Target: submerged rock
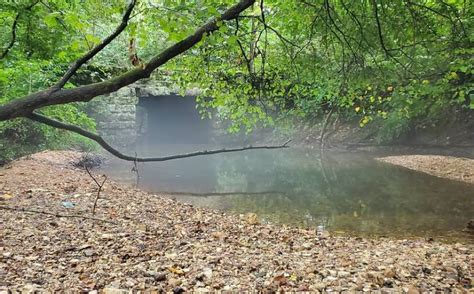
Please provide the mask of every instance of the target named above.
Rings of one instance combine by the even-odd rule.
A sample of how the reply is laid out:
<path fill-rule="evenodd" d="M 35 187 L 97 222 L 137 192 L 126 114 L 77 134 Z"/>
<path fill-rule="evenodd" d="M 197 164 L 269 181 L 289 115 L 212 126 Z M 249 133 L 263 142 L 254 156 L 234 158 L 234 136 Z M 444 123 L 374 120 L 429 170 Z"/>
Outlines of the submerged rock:
<path fill-rule="evenodd" d="M 467 224 L 465 230 L 465 231 L 469 233 L 474 234 L 474 219 L 471 219 Z"/>

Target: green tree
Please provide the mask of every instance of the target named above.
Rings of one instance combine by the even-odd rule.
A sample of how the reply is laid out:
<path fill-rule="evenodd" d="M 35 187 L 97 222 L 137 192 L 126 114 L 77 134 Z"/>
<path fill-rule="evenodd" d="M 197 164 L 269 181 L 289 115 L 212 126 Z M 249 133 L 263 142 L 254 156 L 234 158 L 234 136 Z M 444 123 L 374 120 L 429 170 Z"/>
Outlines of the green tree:
<path fill-rule="evenodd" d="M 411 0 L 384 1 L 380 0 L 355 1 L 339 0 L 243 0 L 232 6 L 233 1 L 132 1 L 126 8 L 122 1 L 87 1 L 59 0 L 41 1 L 23 0 L 1 4 L 0 42 L 4 45 L 0 54 L 0 130 L 5 138 L 22 127 L 25 134 L 37 134 L 38 141 L 56 141 L 60 133 L 31 122 L 36 122 L 77 133 L 95 141 L 116 155 L 132 161 L 136 158 L 121 154 L 94 133 L 94 122 L 84 114 L 84 103 L 151 75 L 159 68 L 185 89 L 196 86 L 204 90 L 198 100 L 203 115 L 210 115 L 209 108 L 222 120 L 230 121 L 230 131 L 250 130 L 257 125 L 274 125 L 296 120 L 320 121 L 334 113 L 347 119 L 357 119 L 362 126 L 374 121 L 382 126 L 381 139 L 392 139 L 420 122 L 429 123 L 449 108 L 473 109 L 473 6 L 470 1 L 452 0 L 415 1 Z M 27 139 L 20 136 L 18 142 Z"/>
<path fill-rule="evenodd" d="M 134 51 L 136 67 L 118 75 L 98 82 L 90 81 L 84 85 L 75 86 L 71 78 L 75 77 L 78 70 L 106 47 L 126 29 L 131 18 L 141 13 L 131 15 L 137 3 L 132 0 L 123 13 L 119 25 L 101 41 L 93 32 L 96 26 L 93 20 L 86 24 L 87 20 L 99 13 L 108 17 L 112 18 L 116 15 L 118 6 L 112 2 L 110 7 L 105 7 L 101 2 L 83 6 L 76 2 L 62 1 L 53 1 L 54 7 L 39 1 L 25 6 L 6 7 L 17 12 L 8 14 L 14 19 L 11 29 L 11 39 L 1 56 L 7 66 L 10 59 L 5 59 L 11 51 L 15 44 L 18 31 L 21 27 L 19 21 L 23 14 L 32 12 L 39 3 L 45 5 L 33 16 L 37 17 L 43 15 L 44 24 L 51 29 L 48 33 L 53 33 L 53 38 L 44 40 L 46 44 L 37 45 L 43 49 L 59 40 L 57 45 L 64 47 L 66 43 L 63 37 L 74 40 L 70 43 L 72 52 L 61 51 L 56 54 L 37 59 L 41 61 L 54 62 L 54 58 L 64 58 L 68 60 L 74 60 L 61 77 L 55 83 L 53 78 L 44 79 L 42 84 L 49 87 L 34 92 L 31 87 L 27 90 L 23 88 L 19 88 L 21 98 L 11 98 L 15 95 L 8 95 L 8 87 L 0 109 L 0 121 L 7 121 L 18 118 L 26 118 L 49 126 L 74 132 L 95 141 L 112 154 L 125 160 L 136 161 L 161 161 L 194 156 L 251 149 L 286 148 L 286 144 L 279 146 L 248 147 L 197 152 L 166 157 L 140 158 L 123 154 L 111 146 L 100 136 L 77 125 L 66 123 L 48 116 L 48 113 L 58 113 L 63 119 L 70 105 L 78 107 L 75 103 L 80 102 L 87 102 L 98 96 L 112 92 L 141 79 L 149 77 L 153 71 L 167 62 L 191 48 L 198 43 L 207 35 L 219 29 L 227 21 L 234 19 L 242 11 L 251 6 L 254 1 L 244 0 L 222 12 L 218 12 L 217 8 L 208 9 L 201 14 L 197 14 L 198 18 L 211 15 L 213 17 L 200 27 L 191 29 L 191 23 L 188 31 L 184 28 L 177 32 L 173 27 L 165 27 L 164 31 L 168 33 L 168 40 L 179 39 L 145 62 L 139 61 Z M 83 37 L 82 42 L 67 34 L 70 30 Z M 135 37 L 137 24 L 129 27 L 131 38 Z M 156 7 L 148 3 L 141 12 L 151 10 Z M 26 68 L 18 69 L 11 66 L 13 71 L 24 73 Z M 23 62 L 29 58 L 20 54 L 19 62 Z M 40 114 L 37 110 L 50 106 Z M 71 59 L 74 52 L 81 53 Z M 49 53 L 53 51 L 46 48 L 44 52 Z M 201 10 L 196 4 L 193 8 Z M 73 118 L 77 123 L 80 118 Z M 27 37 L 31 32 L 26 32 Z"/>

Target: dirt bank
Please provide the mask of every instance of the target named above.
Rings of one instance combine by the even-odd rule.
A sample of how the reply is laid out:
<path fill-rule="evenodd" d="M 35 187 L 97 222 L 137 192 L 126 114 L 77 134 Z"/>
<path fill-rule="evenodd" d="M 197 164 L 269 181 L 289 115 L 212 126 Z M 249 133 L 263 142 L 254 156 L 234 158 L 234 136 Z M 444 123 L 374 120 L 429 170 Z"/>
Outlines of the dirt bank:
<path fill-rule="evenodd" d="M 97 186 L 84 171 L 73 167 L 70 163 L 79 160 L 80 154 L 72 152 L 44 152 L 14 162 L 0 170 L 0 289 L 47 289 L 53 291 L 98 291 L 104 293 L 125 293 L 113 289 L 173 291 L 180 293 L 184 290 L 293 290 L 329 291 L 384 289 L 414 293 L 418 291 L 458 289 L 466 292 L 473 287 L 473 246 L 469 244 L 446 244 L 419 240 L 367 239 L 348 237 L 335 237 L 306 230 L 259 223 L 255 215 L 231 215 L 212 210 L 198 208 L 107 181 L 99 201 L 96 216 L 90 214 Z"/>
<path fill-rule="evenodd" d="M 426 173 L 435 176 L 474 184 L 474 159 L 447 156 L 431 155 L 402 155 L 400 156 L 391 156 L 378 158 L 378 160 L 389 163 L 405 167 L 414 170 Z"/>

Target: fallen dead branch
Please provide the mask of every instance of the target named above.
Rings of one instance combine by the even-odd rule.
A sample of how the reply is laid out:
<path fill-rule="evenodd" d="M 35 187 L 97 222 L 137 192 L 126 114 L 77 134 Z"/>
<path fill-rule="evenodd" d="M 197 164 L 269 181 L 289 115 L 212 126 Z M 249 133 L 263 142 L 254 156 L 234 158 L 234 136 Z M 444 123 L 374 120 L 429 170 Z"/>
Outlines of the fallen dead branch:
<path fill-rule="evenodd" d="M 128 161 L 137 162 L 158 162 L 179 159 L 191 157 L 216 154 L 221 153 L 237 152 L 249 150 L 266 149 L 275 149 L 288 148 L 291 141 L 291 139 L 280 145 L 250 146 L 226 149 L 207 150 L 161 157 L 146 157 L 144 158 L 125 154 L 114 148 L 99 135 L 88 131 L 75 125 L 73 125 L 49 118 L 38 113 L 33 112 L 26 116 L 30 119 L 56 128 L 74 132 L 88 138 L 96 142 L 107 151 L 118 158 Z"/>
<path fill-rule="evenodd" d="M 84 167 L 90 177 L 91 177 L 98 187 L 97 193 L 94 202 L 92 212 L 93 216 L 95 213 L 95 212 L 98 200 L 100 196 L 101 191 L 107 179 L 107 175 L 103 175 L 104 178 L 102 182 L 99 182 L 90 171 L 86 164 Z"/>

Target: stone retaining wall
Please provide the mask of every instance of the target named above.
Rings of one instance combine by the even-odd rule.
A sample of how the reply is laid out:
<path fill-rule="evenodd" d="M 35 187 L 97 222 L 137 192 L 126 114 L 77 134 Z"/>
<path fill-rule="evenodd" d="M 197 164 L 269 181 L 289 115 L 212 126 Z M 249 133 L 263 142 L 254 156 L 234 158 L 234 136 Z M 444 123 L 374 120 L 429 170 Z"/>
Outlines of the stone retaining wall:
<path fill-rule="evenodd" d="M 136 105 L 139 99 L 134 88 L 130 87 L 124 87 L 116 92 L 99 98 L 94 103 L 94 107 L 92 115 L 95 119 L 97 124 L 97 130 L 104 139 L 113 146 L 122 149 L 133 149 L 136 135 Z"/>
<path fill-rule="evenodd" d="M 139 101 L 140 97 L 161 96 L 179 92 L 177 88 L 166 83 L 157 81 L 158 80 L 150 79 L 135 83 L 110 94 L 102 96 L 94 100 L 89 114 L 96 120 L 98 133 L 109 143 L 118 149 L 131 152 L 135 151 L 136 137 L 147 130 L 142 127 L 146 125 L 146 118 L 145 111 L 141 111 L 137 105 Z M 185 95 L 194 96 L 199 95 L 199 90 L 195 89 L 187 90 Z"/>

